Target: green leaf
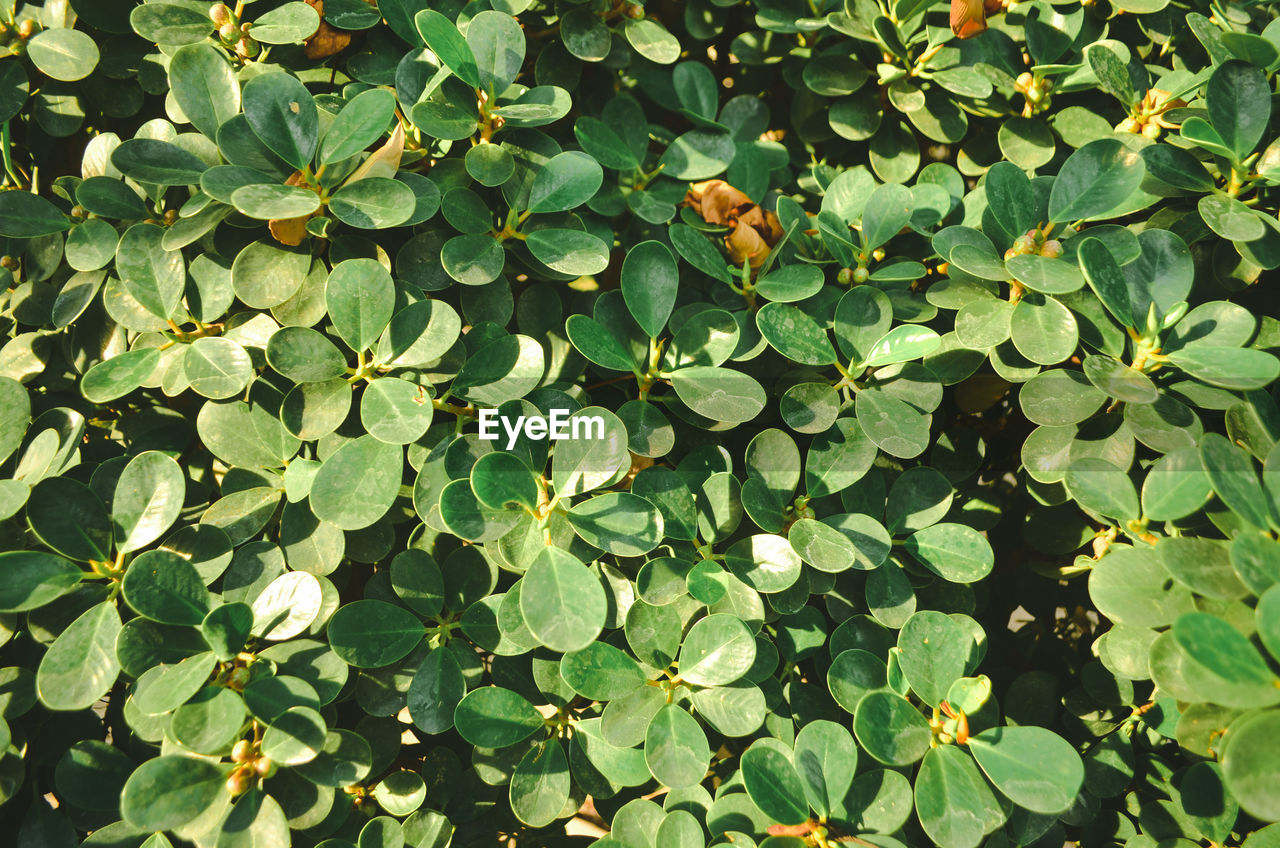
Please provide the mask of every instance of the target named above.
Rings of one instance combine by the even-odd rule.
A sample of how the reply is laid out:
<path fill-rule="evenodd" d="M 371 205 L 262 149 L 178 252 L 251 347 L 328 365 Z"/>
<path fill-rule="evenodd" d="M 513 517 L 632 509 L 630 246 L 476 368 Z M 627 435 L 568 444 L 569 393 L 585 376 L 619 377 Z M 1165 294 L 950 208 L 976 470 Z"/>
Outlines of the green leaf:
<path fill-rule="evenodd" d="M 1096 457 L 1082 457 L 1071 462 L 1063 481 L 1069 493 L 1084 507 L 1114 519 L 1123 520 L 1138 519 L 1140 511 L 1138 496 L 1133 484 L 1125 470 L 1104 459 Z"/>
<path fill-rule="evenodd" d="M 446 648 L 435 648 L 428 653 L 414 674 L 407 693 L 407 708 L 415 726 L 429 734 L 443 733 L 453 727 L 455 711 L 466 692 L 466 685 L 461 666 L 453 652 Z"/>
<path fill-rule="evenodd" d="M 6 575 L 6 581 L 0 587 L 0 610 L 7 613 L 20 612 L 37 609 L 50 603 L 78 586 L 83 576 L 80 568 L 62 557 L 38 551 L 7 551 L 0 554 L 0 571 Z"/>
<path fill-rule="evenodd" d="M 756 659 L 756 644 L 754 635 L 738 617 L 724 613 L 715 613 L 698 620 L 684 637 L 679 656 L 681 677 L 698 686 L 723 686 L 738 680 L 749 671 Z"/>
<path fill-rule="evenodd" d="M 645 498 L 626 492 L 612 492 L 599 495 L 574 506 L 567 514 L 568 521 L 580 537 L 592 545 L 616 556 L 640 556 L 654 549 L 663 538 L 663 519 L 661 513 Z"/>
<path fill-rule="evenodd" d="M 1085 237 L 1078 248 L 1077 253 L 1082 270 L 1087 281 L 1109 312 L 1125 327 L 1136 327 L 1137 323 L 1131 310 L 1127 282 L 1109 249 L 1101 240 Z"/>
<path fill-rule="evenodd" d="M 947 580 L 958 583 L 971 583 L 980 580 L 990 572 L 994 564 L 994 556 L 989 543 L 982 535 L 972 528 L 962 524 L 940 523 L 916 532 L 905 541 L 905 549 L 930 570 Z"/>
<path fill-rule="evenodd" d="M 479 72 L 475 57 L 469 45 L 452 21 L 437 11 L 427 9 L 417 13 L 412 20 L 418 32 L 431 50 L 448 69 L 473 88 L 481 88 Z"/>
<path fill-rule="evenodd" d="M 324 745 L 327 732 L 324 719 L 317 710 L 308 706 L 293 706 L 283 712 L 272 721 L 263 734 L 261 748 L 263 755 L 282 765 L 295 766 L 307 763 L 315 759 Z"/>
<path fill-rule="evenodd" d="M 174 98 L 192 125 L 206 137 L 216 140 L 219 127 L 240 112 L 241 90 L 234 71 L 223 52 L 207 43 L 198 43 L 184 46 L 175 51 L 169 64 L 169 84 Z"/>
<path fill-rule="evenodd" d="M 1169 359 L 1174 365 L 1201 381 L 1219 387 L 1245 391 L 1264 388 L 1280 377 L 1280 359 L 1265 351 L 1248 348 L 1193 346 L 1169 354 Z"/>
<path fill-rule="evenodd" d="M 1266 497 L 1259 482 L 1251 460 L 1245 452 L 1219 434 L 1211 433 L 1204 436 L 1200 444 L 1200 460 L 1214 491 L 1227 507 L 1254 526 L 1266 530 L 1275 519 L 1275 505 Z"/>
<path fill-rule="evenodd" d="M 367 177 L 357 181 L 346 183 L 330 196 L 328 209 L 333 216 L 344 223 L 360 229 L 377 230 L 402 225 L 412 217 L 416 209 L 417 199 L 413 191 L 407 184 L 396 179 L 380 177 Z"/>
<path fill-rule="evenodd" d="M 553 739 L 542 745 L 530 749 L 515 767 L 511 777 L 509 795 L 512 811 L 523 822 L 531 827 L 545 827 L 559 818 L 570 798 L 571 785 L 568 760 L 562 742 Z"/>
<path fill-rule="evenodd" d="M 1143 513 L 1150 519 L 1161 521 L 1175 520 L 1186 516 L 1202 508 L 1212 494 L 1212 488 L 1195 447 L 1187 446 L 1170 452 L 1156 461 L 1149 471 L 1143 485 L 1141 498 Z"/>
<path fill-rule="evenodd" d="M 525 60 L 525 34 L 518 22 L 510 15 L 500 11 L 487 10 L 474 14 L 467 26 L 466 41 L 476 61 L 478 80 L 477 87 L 487 91 L 491 100 L 502 93 L 513 83 L 520 72 Z"/>
<path fill-rule="evenodd" d="M 820 816 L 828 817 L 843 807 L 846 796 L 854 782 L 857 760 L 857 747 L 849 731 L 835 722 L 820 719 L 806 724 L 796 736 L 792 759 L 804 784 L 809 803 Z"/>
<path fill-rule="evenodd" d="M 335 265 L 328 278 L 325 288 L 325 299 L 330 318 L 337 333 L 354 351 L 361 352 L 370 348 L 390 322 L 395 307 L 395 289 L 390 274 L 374 259 L 349 259 Z"/>
<path fill-rule="evenodd" d="M 816 294 L 823 287 L 824 277 L 821 268 L 812 265 L 796 264 L 775 268 L 757 280 L 755 287 L 757 294 L 771 301 L 788 303 L 804 300 Z"/>
<path fill-rule="evenodd" d="M 597 275 L 609 265 L 609 245 L 594 235 L 579 230 L 567 229 L 542 229 L 531 232 L 524 243 L 536 259 L 555 271 L 575 276 Z"/>
<path fill-rule="evenodd" d="M 644 739 L 645 759 L 651 773 L 661 784 L 673 789 L 683 789 L 700 783 L 708 770 L 711 754 L 705 734 L 696 720 L 678 704 L 666 704 L 660 708 L 649 722 Z"/>
<path fill-rule="evenodd" d="M 243 91 L 244 114 L 254 134 L 270 150 L 295 169 L 301 170 L 307 167 L 315 151 L 319 133 L 318 114 L 314 99 L 301 82 L 287 72 L 260 74 L 245 84 Z"/>
<path fill-rule="evenodd" d="M 1009 726 L 990 728 L 969 739 L 969 748 L 985 774 L 1002 793 L 1018 805 L 1034 812 L 1050 815 L 1060 814 L 1074 804 L 1084 779 L 1084 766 L 1080 756 L 1068 741 L 1047 729 L 1034 726 Z"/>
<path fill-rule="evenodd" d="M 658 64 L 673 64 L 680 56 L 680 42 L 658 22 L 647 19 L 627 19 L 624 23 L 624 36 L 633 48 L 645 58 Z"/>
<path fill-rule="evenodd" d="M 641 667 L 622 650 L 604 642 L 595 642 L 580 651 L 567 653 L 561 658 L 560 673 L 565 682 L 576 692 L 586 698 L 598 701 L 608 701 L 623 697 L 645 684 L 645 677 Z M 754 650 L 754 636 L 751 646 Z"/>
<path fill-rule="evenodd" d="M 915 612 L 904 624 L 897 639 L 898 663 L 911 688 L 927 705 L 936 706 L 945 698 L 952 683 L 964 676 L 973 644 L 972 637 L 954 620 L 945 614 L 933 611 Z"/>
<path fill-rule="evenodd" d="M 694 129 L 676 138 L 667 149 L 659 162 L 666 176 L 681 180 L 701 180 L 716 176 L 729 168 L 738 150 L 732 138 L 728 133 Z M 633 29 L 628 26 L 627 33 Z"/>
<path fill-rule="evenodd" d="M 629 171 L 640 166 L 640 162 L 636 155 L 621 137 L 604 122 L 596 118 L 585 115 L 577 119 L 574 125 L 574 135 L 586 153 L 604 167 L 622 171 Z M 562 34 L 566 39 L 566 45 L 572 53 L 564 28 L 571 20 L 571 12 L 562 17 Z"/>
<path fill-rule="evenodd" d="M 301 43 L 317 32 L 320 20 L 315 8 L 299 0 L 294 0 L 260 15 L 253 23 L 252 38 L 259 43 L 276 45 Z"/>
<path fill-rule="evenodd" d="M 1090 142 L 1072 153 L 1060 170 L 1051 190 L 1048 209 L 1049 219 L 1053 222 L 1064 222 L 1102 217 L 1125 201 L 1138 187 L 1145 174 L 1145 166 L 1141 156 L 1116 139 L 1105 138 Z"/>
<path fill-rule="evenodd" d="M 146 618 L 166 624 L 195 626 L 200 624 L 210 610 L 210 598 L 203 581 L 193 565 L 179 554 L 166 550 L 153 550 L 139 555 L 129 566 L 122 581 L 123 594 L 130 607 Z"/>
<path fill-rule="evenodd" d="M 803 364 L 814 365 L 827 365 L 836 361 L 836 355 L 824 329 L 799 308 L 787 303 L 768 303 L 756 313 L 756 323 L 761 333 L 770 344 L 787 358 Z"/>
<path fill-rule="evenodd" d="M 230 199 L 236 210 L 249 217 L 260 220 L 287 219 L 309 216 L 320 208 L 320 198 L 313 192 L 303 188 L 279 185 L 255 185 L 243 185 L 232 192 Z"/>
<path fill-rule="evenodd" d="M 50 477 L 39 482 L 33 487 L 27 501 L 27 520 L 37 538 L 58 553 L 77 561 L 109 561 L 113 542 L 113 528 L 105 506 L 95 493 L 83 484 L 66 477 Z"/>
<path fill-rule="evenodd" d="M 191 389 L 202 396 L 214 399 L 226 399 L 242 393 L 254 377 L 253 362 L 248 352 L 240 345 L 230 339 L 206 337 L 197 339 L 186 351 L 182 361 L 184 376 Z"/>
<path fill-rule="evenodd" d="M 313 481 L 310 494 L 311 506 L 317 517 L 346 530 L 357 530 L 371 525 L 387 513 L 399 493 L 403 470 L 403 455 L 401 446 L 382 442 L 370 435 L 365 435 L 344 444 L 323 462 Z"/>
<path fill-rule="evenodd" d="M 1275 820 L 1280 818 L 1280 794 L 1277 790 L 1277 764 L 1280 760 L 1280 714 L 1274 710 L 1248 714 L 1231 724 L 1222 754 L 1221 765 L 1227 788 L 1245 811 L 1263 820 Z"/>
<path fill-rule="evenodd" d="M 0 236 L 12 238 L 35 238 L 62 232 L 70 228 L 71 222 L 57 207 L 47 200 L 29 192 L 17 191 L 0 192 Z"/>
<path fill-rule="evenodd" d="M 1204 612 L 1186 612 L 1174 622 L 1173 633 L 1178 646 L 1192 659 L 1203 667 L 1208 677 L 1219 684 L 1206 700 L 1222 702 L 1224 706 L 1253 707 L 1266 706 L 1280 702 L 1280 681 L 1246 637 L 1218 616 Z"/>
<path fill-rule="evenodd" d="M 630 313 L 642 330 L 654 339 L 660 336 L 675 304 L 679 280 L 676 262 L 669 249 L 659 241 L 645 241 L 629 250 L 623 262 L 620 277 L 622 293 Z M 545 170 L 538 173 L 541 177 Z"/>
<path fill-rule="evenodd" d="M 167 45 L 180 45 L 203 41 L 215 28 L 208 15 L 201 10 L 176 4 L 158 3 L 136 6 L 129 12 L 129 22 L 134 32 L 151 42 Z"/>
<path fill-rule="evenodd" d="M 219 842 L 227 848 L 255 848 L 260 844 L 287 844 L 290 839 L 289 823 L 279 802 L 271 795 L 259 789 L 254 789 L 237 800 L 222 824 Z"/>
<path fill-rule="evenodd" d="M 35 689 L 41 703 L 51 710 L 72 711 L 88 709 L 107 693 L 114 684 L 120 670 L 115 648 L 121 628 L 120 616 L 112 603 L 98 603 L 82 613 L 61 632 L 41 659 L 35 677 Z"/>
<path fill-rule="evenodd" d="M 915 782 L 915 806 L 922 828 L 936 844 L 966 848 L 975 848 L 992 827 L 991 813 L 1001 814 L 998 802 L 970 758 L 957 747 L 944 745 L 932 749 L 925 755 Z"/>
<path fill-rule="evenodd" d="M 724 564 L 734 575 L 757 591 L 767 593 L 781 592 L 794 584 L 800 577 L 802 570 L 802 561 L 783 537 L 771 534 L 758 534 L 737 541 L 726 550 Z"/>
<path fill-rule="evenodd" d="M 231 281 L 236 297 L 252 308 L 261 309 L 280 306 L 299 292 L 303 285 L 311 265 L 309 253 L 261 241 L 254 241 L 237 254 L 231 268 Z"/>
<path fill-rule="evenodd" d="M 425 632 L 422 624 L 413 614 L 401 607 L 376 599 L 364 599 L 347 604 L 338 609 L 328 623 L 327 633 L 332 650 L 345 662 L 359 668 L 375 668 L 389 665 L 403 658 L 421 642 Z"/>
<path fill-rule="evenodd" d="M 501 509 L 513 504 L 523 505 L 531 510 L 537 508 L 538 492 L 536 479 L 526 464 L 517 455 L 495 451 L 480 457 L 473 465 L 470 476 L 472 490 L 480 502 L 491 509 Z"/>
<path fill-rule="evenodd" d="M 742 423 L 754 418 L 764 409 L 766 398 L 764 390 L 756 380 L 733 369 L 705 366 L 693 366 L 674 371 L 671 375 L 671 383 L 680 399 L 694 411 L 711 419 L 731 423 Z"/>
<path fill-rule="evenodd" d="M 568 316 L 565 325 L 566 334 L 573 345 L 582 355 L 596 365 L 618 371 L 634 371 L 638 366 L 618 340 L 602 325 L 590 317 L 579 314 Z"/>
<path fill-rule="evenodd" d="M 553 548 L 546 548 L 535 557 L 525 574 L 520 599 L 520 611 L 529 630 L 539 642 L 553 650 L 563 653 L 584 649 L 595 640 L 603 628 L 607 612 L 607 599 L 601 582 L 572 554 Z"/>
<path fill-rule="evenodd" d="M 571 151 L 558 154 L 550 159 L 538 170 L 529 190 L 528 211 L 535 213 L 547 213 L 567 211 L 583 204 L 596 194 L 603 182 L 603 172 L 599 164 L 585 153 Z"/>
<path fill-rule="evenodd" d="M 894 328 L 880 337 L 870 346 L 861 362 L 855 364 L 860 368 L 879 367 L 895 363 L 908 361 L 924 357 L 936 350 L 942 341 L 936 332 L 928 328 L 905 324 Z"/>
<path fill-rule="evenodd" d="M 916 762 L 929 750 L 932 733 L 925 717 L 907 701 L 896 693 L 887 691 L 873 691 L 864 696 L 858 704 L 853 723 L 854 731 L 860 745 L 877 761 L 893 766 L 905 766 Z"/>
<path fill-rule="evenodd" d="M 913 198 L 911 191 L 904 186 L 892 183 L 877 187 L 867 199 L 862 216 L 862 232 L 863 250 L 870 251 L 876 249 L 888 241 L 906 226 L 911 217 Z"/>
<path fill-rule="evenodd" d="M 1251 242 L 1262 238 L 1267 232 L 1267 226 L 1251 209 L 1236 198 L 1217 194 L 1209 194 L 1201 198 L 1196 205 L 1201 217 L 1211 230 L 1223 238 L 1238 242 Z"/>
<path fill-rule="evenodd" d="M 1225 143 L 1234 153 L 1237 161 L 1242 160 L 1250 154 L 1265 132 L 1271 113 L 1271 88 L 1263 71 L 1243 61 L 1233 60 L 1216 67 L 1206 87 L 1205 102 L 1213 127 Z"/>
<path fill-rule="evenodd" d="M 167 755 L 148 760 L 129 776 L 121 792 L 120 811 L 125 821 L 142 831 L 161 831 L 179 828 L 195 819 L 225 797 L 226 770 L 220 764 L 181 755 Z"/>
<path fill-rule="evenodd" d="M 805 785 L 795 767 L 786 754 L 773 745 L 756 744 L 742 754 L 740 766 L 744 786 L 753 803 L 772 820 L 783 825 L 797 825 L 809 819 L 809 805 L 806 799 Z"/>
<path fill-rule="evenodd" d="M 496 686 L 487 686 L 470 691 L 457 705 L 454 720 L 459 734 L 472 745 L 489 748 L 502 748 L 519 743 L 543 728 L 543 719 L 534 706 L 515 692 Z"/>
<path fill-rule="evenodd" d="M 875 391 L 863 391 L 858 393 L 856 401 L 857 423 L 870 441 L 888 454 L 902 458 L 910 458 L 920 455 L 928 445 L 930 424 L 930 417 L 919 412 L 915 407 L 885 392 Z"/>
<path fill-rule="evenodd" d="M 53 28 L 42 30 L 27 42 L 27 55 L 40 71 L 55 80 L 70 82 L 81 80 L 90 74 L 99 63 L 99 49 L 92 36 L 87 33 L 69 28 Z"/>

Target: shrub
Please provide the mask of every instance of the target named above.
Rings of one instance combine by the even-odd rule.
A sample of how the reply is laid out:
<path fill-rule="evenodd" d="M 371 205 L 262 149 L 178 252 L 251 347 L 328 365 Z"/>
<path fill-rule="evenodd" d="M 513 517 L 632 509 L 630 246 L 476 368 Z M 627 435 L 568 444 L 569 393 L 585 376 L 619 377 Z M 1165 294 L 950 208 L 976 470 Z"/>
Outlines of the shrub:
<path fill-rule="evenodd" d="M 1035 2 L 947 10 L 931 0 L 613 2 L 261 0 L 232 7 L 195 0 L 0 3 L 0 112 L 6 192 L 1 193 L 0 402 L 0 814 L 15 845 L 373 848 L 593 844 L 602 848 L 912 846 L 1280 846 L 1280 660 L 1280 409 L 1277 405 L 1280 142 L 1270 129 L 1280 32 L 1273 4 L 1151 0 Z"/>

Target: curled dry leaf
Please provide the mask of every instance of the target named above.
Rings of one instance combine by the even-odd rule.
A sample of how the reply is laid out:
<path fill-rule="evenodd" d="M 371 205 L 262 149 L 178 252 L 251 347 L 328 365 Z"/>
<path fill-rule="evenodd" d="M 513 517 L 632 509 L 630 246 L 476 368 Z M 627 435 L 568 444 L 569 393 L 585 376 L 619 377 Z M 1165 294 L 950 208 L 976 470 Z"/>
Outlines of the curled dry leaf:
<path fill-rule="evenodd" d="M 759 268 L 768 256 L 771 249 L 782 238 L 783 232 L 775 213 L 764 210 L 741 191 L 722 180 L 714 179 L 692 185 L 686 196 L 686 203 L 708 223 L 730 227 L 724 241 L 733 264 L 740 265 L 746 260 L 753 269 Z"/>
<path fill-rule="evenodd" d="M 351 33 L 332 26 L 324 18 L 324 0 L 304 0 L 322 17 L 319 26 L 316 32 L 304 42 L 305 46 L 304 52 L 307 58 L 314 60 L 324 59 L 338 54 L 348 46 L 352 39 Z"/>

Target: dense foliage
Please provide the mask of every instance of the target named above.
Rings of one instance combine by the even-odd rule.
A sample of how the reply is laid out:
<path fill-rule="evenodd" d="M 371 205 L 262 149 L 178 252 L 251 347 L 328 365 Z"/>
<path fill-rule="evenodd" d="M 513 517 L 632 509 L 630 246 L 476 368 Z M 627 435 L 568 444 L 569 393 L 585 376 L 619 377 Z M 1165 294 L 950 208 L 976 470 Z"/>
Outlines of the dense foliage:
<path fill-rule="evenodd" d="M 374 848 L 593 844 L 602 848 L 905 846 L 1280 846 L 1280 358 L 1274 269 L 1280 266 L 1280 145 L 1271 122 L 1280 33 L 1273 4 L 1216 0 L 1059 0 L 965 7 L 960 39 L 938 0 L 379 0 L 258 0 L 231 7 L 200 0 L 1 1 L 0 330 L 0 840 L 26 848 L 169 846 Z M 526 422 L 570 414 L 569 437 L 555 442 Z M 526 428 L 481 439 L 491 411 Z"/>

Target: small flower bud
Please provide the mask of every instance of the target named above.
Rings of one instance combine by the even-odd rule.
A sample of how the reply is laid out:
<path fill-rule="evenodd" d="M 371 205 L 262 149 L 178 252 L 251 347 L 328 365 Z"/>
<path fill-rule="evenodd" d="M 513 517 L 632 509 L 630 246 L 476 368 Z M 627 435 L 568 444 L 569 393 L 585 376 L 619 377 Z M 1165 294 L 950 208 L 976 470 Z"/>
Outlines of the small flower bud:
<path fill-rule="evenodd" d="M 1153 141 L 1157 140 L 1161 136 L 1162 130 L 1160 126 L 1153 122 L 1145 124 L 1142 129 L 1142 135 Z"/>
<path fill-rule="evenodd" d="M 237 770 L 228 779 L 225 785 L 226 789 L 231 795 L 236 796 L 241 795 L 249 789 L 252 783 L 252 778 L 249 772 L 241 770 Z"/>
<path fill-rule="evenodd" d="M 25 19 L 18 25 L 17 30 L 19 37 L 24 40 L 31 38 L 38 30 L 38 26 L 34 20 L 30 19 Z"/>
<path fill-rule="evenodd" d="M 232 14 L 230 9 L 223 3 L 216 3 L 209 9 L 209 15 L 214 24 L 220 27 L 232 21 Z"/>
<path fill-rule="evenodd" d="M 637 4 L 627 4 L 624 8 L 624 13 L 628 18 L 635 19 L 644 19 L 645 13 L 643 5 Z"/>
<path fill-rule="evenodd" d="M 1061 256 L 1063 252 L 1061 243 L 1057 240 L 1050 240 L 1045 242 L 1040 251 L 1041 255 L 1051 258 L 1057 258 Z"/>
<path fill-rule="evenodd" d="M 1032 74 L 1028 72 L 1022 72 L 1017 78 L 1015 82 L 1015 88 L 1020 91 L 1027 91 L 1034 83 L 1034 78 Z"/>
<path fill-rule="evenodd" d="M 19 266 L 19 261 L 14 257 L 10 255 L 5 255 L 0 258 L 0 267 L 11 271 L 16 270 Z"/>
<path fill-rule="evenodd" d="M 1123 119 L 1116 128 L 1117 131 L 1125 133 L 1135 133 L 1140 131 L 1141 127 L 1138 121 L 1131 117 Z"/>
<path fill-rule="evenodd" d="M 233 23 L 229 21 L 219 26 L 218 32 L 221 39 L 225 42 L 233 42 L 239 39 L 241 33 L 238 27 Z"/>
<path fill-rule="evenodd" d="M 837 275 L 837 282 L 842 285 L 849 285 L 852 281 L 853 278 L 852 273 L 852 269 L 848 268 L 841 268 Z"/>
<path fill-rule="evenodd" d="M 252 757 L 253 749 L 252 743 L 246 739 L 240 739 L 234 746 L 231 753 L 231 758 L 233 762 L 240 763 L 248 762 Z"/>
<path fill-rule="evenodd" d="M 257 775 L 261 777 L 266 778 L 273 776 L 277 769 L 276 765 L 272 759 L 264 756 L 257 759 L 254 764 L 254 769 Z"/>
<path fill-rule="evenodd" d="M 1036 249 L 1035 241 L 1033 237 L 1029 235 L 1024 235 L 1018 237 L 1015 241 L 1013 248 L 1015 255 L 1023 255 L 1031 253 Z"/>
<path fill-rule="evenodd" d="M 858 284 L 864 283 L 868 280 L 870 275 L 868 271 L 865 267 L 858 267 L 853 269 L 852 276 L 853 281 Z"/>

